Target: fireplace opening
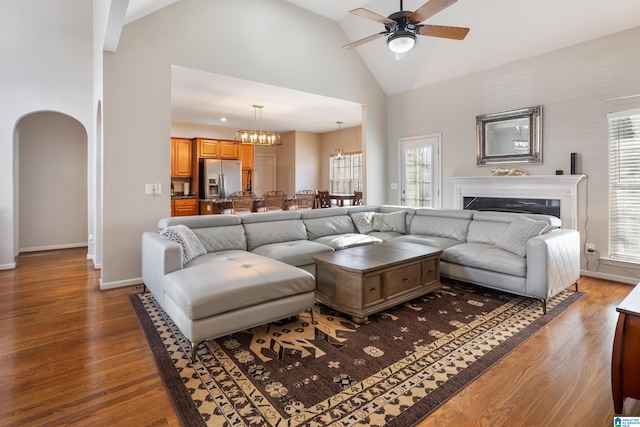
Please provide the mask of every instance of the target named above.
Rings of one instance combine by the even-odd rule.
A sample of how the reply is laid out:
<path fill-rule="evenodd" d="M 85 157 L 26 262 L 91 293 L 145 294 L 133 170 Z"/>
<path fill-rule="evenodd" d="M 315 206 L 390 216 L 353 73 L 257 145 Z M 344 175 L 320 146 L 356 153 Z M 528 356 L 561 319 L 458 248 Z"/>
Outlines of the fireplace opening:
<path fill-rule="evenodd" d="M 467 210 L 490 211 L 521 213 L 542 214 L 551 215 L 560 218 L 560 199 L 511 198 L 491 197 L 463 197 L 463 209 Z"/>

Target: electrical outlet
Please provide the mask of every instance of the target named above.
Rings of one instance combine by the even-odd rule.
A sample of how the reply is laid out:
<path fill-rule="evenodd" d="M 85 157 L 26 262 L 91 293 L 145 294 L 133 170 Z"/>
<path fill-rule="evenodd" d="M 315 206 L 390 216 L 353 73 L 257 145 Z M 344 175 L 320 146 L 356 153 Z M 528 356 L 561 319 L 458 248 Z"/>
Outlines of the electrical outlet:
<path fill-rule="evenodd" d="M 585 246 L 585 251 L 587 254 L 591 254 L 595 253 L 595 245 L 591 243 L 586 243 Z"/>

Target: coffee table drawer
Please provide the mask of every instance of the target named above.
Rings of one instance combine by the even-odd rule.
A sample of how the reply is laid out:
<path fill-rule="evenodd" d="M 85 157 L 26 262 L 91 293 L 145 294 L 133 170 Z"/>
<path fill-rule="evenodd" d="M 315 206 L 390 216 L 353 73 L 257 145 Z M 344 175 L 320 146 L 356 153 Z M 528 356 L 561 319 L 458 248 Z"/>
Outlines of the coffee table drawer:
<path fill-rule="evenodd" d="M 365 276 L 364 281 L 363 293 L 364 301 L 364 306 L 367 307 L 383 301 L 383 275 L 384 274 L 380 273 Z"/>
<path fill-rule="evenodd" d="M 392 269 L 386 272 L 387 298 L 392 297 L 396 295 L 415 288 L 422 285 L 422 262 L 411 264 Z"/>
<path fill-rule="evenodd" d="M 440 267 L 439 260 L 432 259 L 430 260 L 424 261 L 423 266 L 423 284 L 427 285 L 428 284 L 440 281 Z"/>

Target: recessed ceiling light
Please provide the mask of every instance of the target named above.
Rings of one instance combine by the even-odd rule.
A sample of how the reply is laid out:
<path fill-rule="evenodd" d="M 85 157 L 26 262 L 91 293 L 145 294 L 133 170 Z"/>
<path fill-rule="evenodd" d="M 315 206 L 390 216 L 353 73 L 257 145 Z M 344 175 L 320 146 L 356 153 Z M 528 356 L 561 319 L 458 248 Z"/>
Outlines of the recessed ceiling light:
<path fill-rule="evenodd" d="M 226 122 L 227 120 L 227 118 L 223 117 L 219 119 L 221 120 L 219 121 Z"/>

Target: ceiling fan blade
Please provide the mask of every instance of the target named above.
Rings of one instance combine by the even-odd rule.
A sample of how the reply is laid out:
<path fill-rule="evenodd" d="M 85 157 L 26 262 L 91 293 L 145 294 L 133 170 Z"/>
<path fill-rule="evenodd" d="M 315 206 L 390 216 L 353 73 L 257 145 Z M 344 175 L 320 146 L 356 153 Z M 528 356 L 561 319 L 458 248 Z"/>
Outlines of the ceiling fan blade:
<path fill-rule="evenodd" d="M 463 40 L 466 36 L 469 31 L 469 28 L 457 27 L 446 26 L 432 25 L 421 25 L 418 31 L 418 34 L 426 36 L 445 38 L 459 40 Z"/>
<path fill-rule="evenodd" d="M 408 17 L 411 20 L 418 23 L 423 21 L 429 18 L 434 15 L 453 4 L 458 0 L 430 0 L 415 11 Z"/>
<path fill-rule="evenodd" d="M 386 32 L 382 32 L 359 40 L 348 44 L 343 46 L 343 48 L 353 48 L 369 42 L 381 37 L 388 33 Z"/>
<path fill-rule="evenodd" d="M 358 8 L 350 11 L 349 13 L 384 24 L 395 24 L 394 20 L 388 18 L 363 8 Z"/>

